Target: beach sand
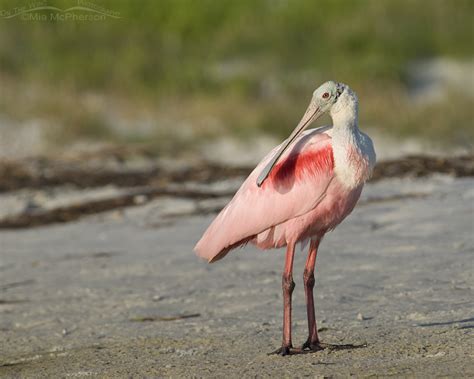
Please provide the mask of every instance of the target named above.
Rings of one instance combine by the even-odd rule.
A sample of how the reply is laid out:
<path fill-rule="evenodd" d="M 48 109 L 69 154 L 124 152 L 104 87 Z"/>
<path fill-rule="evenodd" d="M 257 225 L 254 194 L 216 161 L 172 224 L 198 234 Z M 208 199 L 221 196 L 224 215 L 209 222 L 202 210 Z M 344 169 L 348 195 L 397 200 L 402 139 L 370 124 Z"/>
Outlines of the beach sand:
<path fill-rule="evenodd" d="M 250 246 L 235 251 L 216 264 L 209 265 L 194 256 L 192 248 L 214 215 L 191 215 L 193 200 L 160 198 L 146 204 L 86 217 L 74 222 L 31 228 L 0 231 L 0 377 L 325 377 L 370 376 L 474 377 L 474 179 L 436 176 L 418 179 L 387 179 L 366 186 L 360 203 L 350 217 L 323 240 L 317 260 L 315 296 L 316 314 L 322 342 L 334 344 L 354 344 L 354 348 L 325 350 L 315 353 L 283 357 L 267 354 L 280 346 L 282 309 L 281 272 L 284 262 L 283 250 L 261 252 Z M 307 330 L 302 275 L 306 255 L 306 251 L 297 253 L 294 272 L 295 282 L 293 321 L 293 342 L 296 347 L 305 341 Z"/>

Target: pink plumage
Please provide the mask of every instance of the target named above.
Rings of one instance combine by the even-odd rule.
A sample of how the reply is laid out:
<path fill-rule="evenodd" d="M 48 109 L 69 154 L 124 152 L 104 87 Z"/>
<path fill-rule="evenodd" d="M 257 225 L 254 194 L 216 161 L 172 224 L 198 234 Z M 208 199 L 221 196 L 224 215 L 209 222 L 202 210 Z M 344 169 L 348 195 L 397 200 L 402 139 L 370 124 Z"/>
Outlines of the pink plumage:
<path fill-rule="evenodd" d="M 299 124 L 287 140 L 275 148 L 261 161 L 244 182 L 233 198 L 214 220 L 195 247 L 196 254 L 212 263 L 220 259 L 233 249 L 249 242 L 262 249 L 276 248 L 287 246 L 285 270 L 283 275 L 284 311 L 283 343 L 278 352 L 284 355 L 291 353 L 291 295 L 294 285 L 292 278 L 293 257 L 296 243 L 310 240 L 311 244 L 305 271 L 305 292 L 307 297 L 309 336 L 303 347 L 316 350 L 321 348 L 317 334 L 312 293 L 314 264 L 318 246 L 325 233 L 334 228 L 352 211 L 360 196 L 364 183 L 371 174 L 375 161 L 375 154 L 370 138 L 359 130 L 357 124 L 357 97 L 346 85 L 328 81 L 315 91 L 311 103 Z M 323 113 L 330 111 L 334 126 L 303 131 L 312 122 Z"/>
<path fill-rule="evenodd" d="M 333 159 L 332 155 L 331 138 L 323 133 L 312 132 L 304 135 L 291 151 L 283 156 L 280 163 L 276 166 L 263 186 L 259 188 L 256 183 L 256 179 L 259 173 L 268 162 L 278 147 L 273 150 L 261 161 L 245 181 L 230 202 L 220 213 L 211 224 L 195 247 L 197 254 L 211 262 L 215 261 L 225 256 L 229 250 L 249 241 L 255 243 L 276 226 L 294 218 L 305 214 L 313 209 L 320 198 L 324 194 L 333 175 Z M 280 247 L 281 243 L 269 242 L 267 237 L 265 242 L 260 244 L 262 248 Z"/>

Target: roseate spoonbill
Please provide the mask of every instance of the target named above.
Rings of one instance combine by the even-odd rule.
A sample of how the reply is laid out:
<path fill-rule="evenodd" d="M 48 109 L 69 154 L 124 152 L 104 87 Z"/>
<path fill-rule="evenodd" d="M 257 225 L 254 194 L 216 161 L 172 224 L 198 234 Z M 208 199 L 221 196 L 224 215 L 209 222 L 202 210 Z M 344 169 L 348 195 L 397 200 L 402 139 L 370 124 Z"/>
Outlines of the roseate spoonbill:
<path fill-rule="evenodd" d="M 376 158 L 372 140 L 358 129 L 358 100 L 356 94 L 345 84 L 329 81 L 317 88 L 303 117 L 288 139 L 274 149 L 262 160 L 245 181 L 232 199 L 211 224 L 195 247 L 196 254 L 211 263 L 221 259 L 234 248 L 250 242 L 263 249 L 287 247 L 282 283 L 284 308 L 283 317 L 283 345 L 274 353 L 285 355 L 304 350 L 316 351 L 323 348 L 318 337 L 313 300 L 314 270 L 318 248 L 325 233 L 335 228 L 353 209 L 360 196 L 364 183 L 371 175 Z M 300 350 L 293 349 L 291 335 L 291 301 L 294 284 L 292 274 L 296 242 L 311 243 L 303 275 L 306 300 L 309 336 Z M 304 131 L 310 124 L 327 111 L 330 115 L 334 125 Z"/>

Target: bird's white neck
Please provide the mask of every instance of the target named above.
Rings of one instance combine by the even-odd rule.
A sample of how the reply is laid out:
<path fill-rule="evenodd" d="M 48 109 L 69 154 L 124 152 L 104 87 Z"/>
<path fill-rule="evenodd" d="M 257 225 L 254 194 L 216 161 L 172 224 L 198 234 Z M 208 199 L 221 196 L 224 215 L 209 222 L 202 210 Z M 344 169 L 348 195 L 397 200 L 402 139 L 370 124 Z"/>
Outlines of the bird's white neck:
<path fill-rule="evenodd" d="M 333 148 L 342 147 L 346 148 L 352 145 L 357 144 L 357 140 L 359 136 L 358 121 L 358 105 L 357 98 L 351 93 L 344 93 L 338 101 L 333 107 L 330 112 L 333 122 L 332 134 L 333 144 Z M 339 158 L 335 156 L 336 159 Z"/>
<path fill-rule="evenodd" d="M 331 131 L 332 143 L 335 167 L 335 172 L 342 184 L 349 188 L 353 188 L 363 183 L 370 176 L 375 160 L 375 153 L 370 138 L 359 131 L 358 124 L 358 103 L 356 95 L 351 91 L 346 89 L 339 100 L 330 111 L 333 122 L 333 126 Z"/>
<path fill-rule="evenodd" d="M 347 130 L 347 129 L 352 130 L 357 133 L 358 129 L 358 100 L 356 95 L 347 87 L 343 94 L 341 95 L 336 104 L 334 104 L 330 111 L 331 116 L 333 121 L 334 129 Z"/>

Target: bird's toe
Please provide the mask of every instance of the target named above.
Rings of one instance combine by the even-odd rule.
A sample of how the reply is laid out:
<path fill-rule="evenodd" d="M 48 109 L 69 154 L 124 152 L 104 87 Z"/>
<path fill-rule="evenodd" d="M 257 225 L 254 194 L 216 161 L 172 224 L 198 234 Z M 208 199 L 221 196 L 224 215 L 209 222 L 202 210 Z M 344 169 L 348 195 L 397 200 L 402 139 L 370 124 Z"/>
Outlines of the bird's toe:
<path fill-rule="evenodd" d="M 303 354 L 304 352 L 302 349 L 298 348 L 293 348 L 293 346 L 292 345 L 286 346 L 284 345 L 282 346 L 276 350 L 268 354 L 269 355 L 278 355 L 285 356 L 290 355 Z"/>
<path fill-rule="evenodd" d="M 284 346 L 284 345 L 274 351 L 268 354 L 271 355 L 279 355 L 283 356 L 290 355 L 291 351 L 291 346 Z"/>
<path fill-rule="evenodd" d="M 301 350 L 306 351 L 310 351 L 314 352 L 324 350 L 325 346 L 318 341 L 312 341 L 308 339 L 303 345 L 302 344 Z"/>

